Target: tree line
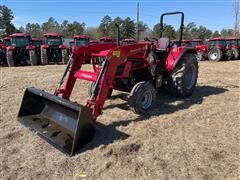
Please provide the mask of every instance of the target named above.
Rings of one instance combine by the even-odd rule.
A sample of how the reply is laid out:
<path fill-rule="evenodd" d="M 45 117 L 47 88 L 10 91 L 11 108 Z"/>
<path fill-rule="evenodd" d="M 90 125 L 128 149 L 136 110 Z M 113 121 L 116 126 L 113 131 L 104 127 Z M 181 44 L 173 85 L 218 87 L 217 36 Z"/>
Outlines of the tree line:
<path fill-rule="evenodd" d="M 2 37 L 7 36 L 15 32 L 22 32 L 30 34 L 34 37 L 42 37 L 44 33 L 51 32 L 61 33 L 66 37 L 71 38 L 77 34 L 83 34 L 88 36 L 93 39 L 97 39 L 101 37 L 108 36 L 115 38 L 117 34 L 117 30 L 115 24 L 118 24 L 120 28 L 120 35 L 122 39 L 127 38 L 135 38 L 138 30 L 140 34 L 140 39 L 143 39 L 145 37 L 153 37 L 158 38 L 160 33 L 160 23 L 156 23 L 152 29 L 149 28 L 147 24 L 141 21 L 137 24 L 134 20 L 129 17 L 122 19 L 121 17 L 117 17 L 113 19 L 108 15 L 103 17 L 100 23 L 97 27 L 86 27 L 86 24 L 83 22 L 79 22 L 75 21 L 71 22 L 65 20 L 61 23 L 57 22 L 52 16 L 45 22 L 41 24 L 35 23 L 27 23 L 25 27 L 22 26 L 17 29 L 12 22 L 14 16 L 12 10 L 5 6 L 0 6 L 0 32 Z M 184 26 L 183 39 L 191 39 L 198 38 L 204 40 L 213 37 L 228 37 L 236 35 L 235 29 L 223 29 L 219 32 L 220 31 L 213 31 L 202 25 L 198 26 L 193 21 Z M 168 37 L 172 39 L 177 39 L 179 35 L 179 29 L 175 29 L 172 25 L 164 24 L 163 36 Z M 240 35 L 238 31 L 238 36 Z"/>

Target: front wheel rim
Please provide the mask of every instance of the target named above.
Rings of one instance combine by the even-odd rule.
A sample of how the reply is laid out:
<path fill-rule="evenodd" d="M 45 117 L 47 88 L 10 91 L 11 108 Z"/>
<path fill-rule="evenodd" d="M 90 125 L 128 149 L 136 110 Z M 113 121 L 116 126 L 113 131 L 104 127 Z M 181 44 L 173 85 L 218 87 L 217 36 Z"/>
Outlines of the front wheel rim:
<path fill-rule="evenodd" d="M 152 105 L 153 96 L 151 92 L 149 91 L 145 91 L 142 97 L 141 102 L 142 108 L 146 110 L 147 109 Z"/>
<path fill-rule="evenodd" d="M 216 60 L 218 55 L 217 52 L 213 52 L 210 56 L 210 57 L 212 60 Z"/>

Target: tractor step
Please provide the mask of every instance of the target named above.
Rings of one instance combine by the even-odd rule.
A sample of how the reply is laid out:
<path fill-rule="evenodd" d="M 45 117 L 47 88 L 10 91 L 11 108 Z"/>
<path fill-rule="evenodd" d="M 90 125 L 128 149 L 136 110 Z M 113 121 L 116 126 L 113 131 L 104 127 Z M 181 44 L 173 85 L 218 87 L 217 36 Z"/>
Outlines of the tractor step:
<path fill-rule="evenodd" d="M 63 152 L 71 156 L 80 148 L 87 144 L 93 137 L 94 131 L 91 114 L 88 108 L 51 94 L 35 88 L 27 88 L 24 94 L 23 100 L 20 109 L 17 120 L 26 127 L 35 132 L 41 137 Z"/>

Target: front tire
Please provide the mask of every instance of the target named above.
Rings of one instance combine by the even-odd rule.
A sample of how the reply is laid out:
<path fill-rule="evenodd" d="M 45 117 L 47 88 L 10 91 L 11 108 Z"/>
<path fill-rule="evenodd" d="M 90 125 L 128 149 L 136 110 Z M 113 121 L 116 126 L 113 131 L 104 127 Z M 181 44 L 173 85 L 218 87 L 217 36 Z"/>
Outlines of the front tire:
<path fill-rule="evenodd" d="M 68 54 L 67 49 L 62 49 L 62 62 L 63 64 L 67 64 L 68 60 Z"/>
<path fill-rule="evenodd" d="M 183 98 L 188 97 L 192 94 L 197 82 L 198 74 L 198 63 L 196 57 L 193 55 L 195 54 L 187 53 L 182 57 L 180 61 L 174 69 L 171 75 L 171 86 L 170 91 L 171 89 L 171 94 L 177 97 Z"/>
<path fill-rule="evenodd" d="M 138 83 L 137 83 L 132 89 L 130 93 L 128 102 L 131 110 L 137 114 L 144 114 L 151 110 L 155 105 L 156 103 L 156 91 L 154 87 L 150 82 L 143 81 Z"/>
<path fill-rule="evenodd" d="M 41 48 L 41 64 L 43 65 L 47 65 L 48 64 L 47 53 L 47 49 Z"/>
<path fill-rule="evenodd" d="M 198 52 L 196 56 L 198 62 L 203 60 L 203 54 L 200 52 Z"/>
<path fill-rule="evenodd" d="M 239 50 L 235 48 L 232 49 L 232 50 L 234 58 L 234 60 L 238 60 L 239 56 Z"/>
<path fill-rule="evenodd" d="M 30 64 L 33 66 L 37 65 L 37 58 L 36 51 L 34 50 L 30 50 L 29 52 Z"/>
<path fill-rule="evenodd" d="M 7 55 L 7 63 L 9 67 L 14 67 L 15 65 L 13 57 L 13 51 L 11 51 L 7 50 L 6 57 Z"/>
<path fill-rule="evenodd" d="M 222 51 L 219 49 L 214 49 L 216 48 L 212 49 L 211 49 L 208 54 L 208 59 L 212 61 L 217 62 L 221 60 L 222 58 Z"/>

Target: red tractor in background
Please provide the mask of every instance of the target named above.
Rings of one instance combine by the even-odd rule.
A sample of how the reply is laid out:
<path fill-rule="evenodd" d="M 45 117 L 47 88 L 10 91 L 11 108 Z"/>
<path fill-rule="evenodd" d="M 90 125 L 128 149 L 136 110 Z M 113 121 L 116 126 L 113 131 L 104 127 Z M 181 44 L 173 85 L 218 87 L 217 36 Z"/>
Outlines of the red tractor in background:
<path fill-rule="evenodd" d="M 192 47 L 191 41 L 189 40 L 182 40 L 182 46 L 188 47 Z"/>
<path fill-rule="evenodd" d="M 110 37 L 103 37 L 99 39 L 99 42 L 102 43 L 113 43 L 114 42 L 113 38 L 109 36 Z"/>
<path fill-rule="evenodd" d="M 74 47 L 86 46 L 87 45 L 90 43 L 90 38 L 88 36 L 82 35 L 75 35 L 74 38 Z"/>
<path fill-rule="evenodd" d="M 11 44 L 11 38 L 10 37 L 6 37 L 3 39 L 3 43 L 4 42 L 6 46 L 10 46 Z"/>
<path fill-rule="evenodd" d="M 91 44 L 74 48 L 72 57 L 68 62 L 66 69 L 61 78 L 59 86 L 52 94 L 46 92 L 32 87 L 26 89 L 18 115 L 18 121 L 28 128 L 34 131 L 53 145 L 69 155 L 73 155 L 78 150 L 90 141 L 94 135 L 94 129 L 93 124 L 96 120 L 98 116 L 102 114 L 103 107 L 106 99 L 111 97 L 111 91 L 116 90 L 129 93 L 128 102 L 130 109 L 137 114 L 144 115 L 153 109 L 157 100 L 157 91 L 164 88 L 169 90 L 170 93 L 178 97 L 188 97 L 193 93 L 198 77 L 198 62 L 195 57 L 196 51 L 194 48 L 181 46 L 183 29 L 184 15 L 181 11 L 172 13 L 165 13 L 161 15 L 160 28 L 160 39 L 156 42 L 151 40 L 119 46 L 119 36 L 117 44 L 113 43 L 107 43 Z M 169 38 L 162 37 L 163 27 L 163 16 L 181 14 L 181 20 L 179 46 L 175 46 L 171 44 Z M 75 100 L 70 100 L 71 93 L 77 80 L 88 81 L 90 85 L 89 94 L 89 99 L 82 104 L 78 104 Z M 88 70 L 84 69 L 83 61 L 90 58 L 92 59 L 92 70 Z M 104 61 L 100 64 L 95 64 L 95 58 L 103 57 Z M 66 83 L 64 80 L 67 74 Z"/>
<path fill-rule="evenodd" d="M 74 40 L 70 40 L 69 43 L 69 49 L 71 49 L 74 45 Z"/>
<path fill-rule="evenodd" d="M 69 44 L 69 52 L 71 55 L 72 51 L 73 48 L 87 45 L 90 43 L 90 38 L 88 36 L 82 35 L 76 35 L 72 38 L 74 39 L 70 41 Z"/>
<path fill-rule="evenodd" d="M 38 38 L 33 38 L 31 39 L 31 43 L 35 48 L 35 50 L 37 58 L 37 64 L 40 65 L 41 63 L 41 50 L 42 40 Z"/>
<path fill-rule="evenodd" d="M 94 40 L 90 40 L 89 44 L 98 44 L 99 42 L 100 41 Z"/>
<path fill-rule="evenodd" d="M 57 33 L 45 33 L 44 36 L 43 45 L 41 45 L 41 63 L 44 65 L 51 63 L 57 63 L 62 62 L 60 63 L 66 64 L 68 60 L 68 56 L 67 47 L 63 45 L 63 42 L 62 35 L 61 35 Z"/>
<path fill-rule="evenodd" d="M 207 58 L 208 54 L 208 48 L 205 44 L 204 46 L 203 40 L 199 39 L 195 39 L 191 40 L 191 46 L 195 48 L 197 52 L 197 57 L 198 61 L 200 61 L 204 59 L 207 59 L 208 57 Z"/>
<path fill-rule="evenodd" d="M 3 65 L 7 65 L 6 54 L 6 49 L 8 45 L 9 47 L 11 43 L 11 39 L 10 37 L 6 37 L 2 39 L 4 40 L 0 42 L 0 65 L 5 66 Z"/>
<path fill-rule="evenodd" d="M 207 49 L 208 48 L 203 45 L 203 41 L 199 39 L 194 39 L 192 40 L 182 40 L 182 46 L 195 48 L 197 52 L 196 57 L 198 61 L 201 61 L 203 58 L 204 55 L 206 58 Z M 178 45 L 179 41 L 177 40 L 173 40 L 172 43 L 176 43 L 174 44 Z"/>
<path fill-rule="evenodd" d="M 31 38 L 29 34 L 21 33 L 15 33 L 10 36 L 11 40 L 10 42 L 11 42 L 9 46 L 7 46 L 6 50 L 6 57 L 8 66 L 11 67 L 19 65 L 37 65 L 37 57 L 36 50 L 35 46 L 31 45 Z"/>
<path fill-rule="evenodd" d="M 4 42 L 0 40 L 0 65 L 2 65 L 6 64 L 6 47 L 7 47 L 5 43 Z"/>
<path fill-rule="evenodd" d="M 121 42 L 121 46 L 122 45 L 135 44 L 136 42 L 136 40 L 131 38 L 127 39 L 123 39 Z"/>
<path fill-rule="evenodd" d="M 230 47 L 232 51 L 234 56 L 234 60 L 236 60 L 240 58 L 240 38 L 232 37 L 234 38 L 225 38 L 226 42 L 226 45 Z"/>
<path fill-rule="evenodd" d="M 212 38 L 208 40 L 208 59 L 212 61 L 217 61 L 215 62 L 225 59 L 230 60 L 234 58 L 234 55 L 232 50 L 231 47 L 226 45 L 226 42 L 224 38 Z"/>

